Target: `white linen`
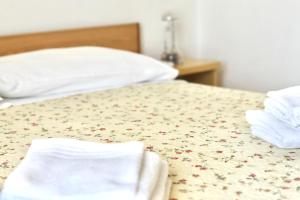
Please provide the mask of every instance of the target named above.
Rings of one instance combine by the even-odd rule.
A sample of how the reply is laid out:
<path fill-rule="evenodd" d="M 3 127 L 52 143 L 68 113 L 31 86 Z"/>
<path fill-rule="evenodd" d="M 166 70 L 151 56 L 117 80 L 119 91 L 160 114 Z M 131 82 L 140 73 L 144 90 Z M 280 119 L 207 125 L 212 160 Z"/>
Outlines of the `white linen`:
<path fill-rule="evenodd" d="M 169 173 L 168 164 L 166 161 L 161 161 L 161 167 L 159 176 L 159 180 L 156 185 L 153 193 L 152 194 L 152 200 L 161 200 L 168 199 L 170 192 L 171 185 L 170 183 L 170 179 L 168 179 L 168 171 Z"/>
<path fill-rule="evenodd" d="M 264 103 L 265 107 L 265 111 L 273 115 L 278 119 L 293 127 L 300 127 L 300 101 L 299 104 L 294 104 L 287 98 L 281 97 L 277 97 L 275 98 L 267 98 Z"/>
<path fill-rule="evenodd" d="M 71 48 L 48 49 L 8 56 L 0 57 L 0 96 L 7 98 L 12 98 L 29 97 L 43 95 L 58 95 L 68 93 L 77 93 L 89 90 L 95 90 L 103 88 L 114 88 L 136 83 L 147 82 L 153 82 L 173 79 L 178 75 L 178 71 L 171 67 L 157 60 L 143 55 L 120 50 L 98 47 L 77 47 Z"/>
<path fill-rule="evenodd" d="M 151 199 L 151 196 L 154 191 L 156 185 L 162 181 L 167 181 L 165 180 L 161 180 L 160 176 L 160 172 L 162 167 L 162 162 L 160 158 L 157 154 L 150 152 L 146 152 L 144 156 L 143 167 L 141 174 L 141 178 L 139 183 L 138 190 L 136 198 L 138 200 L 147 200 Z M 164 199 L 164 192 L 163 195 L 159 197 L 162 200 Z"/>
<path fill-rule="evenodd" d="M 285 123 L 277 119 L 272 115 L 264 111 L 260 110 L 257 110 L 253 111 L 247 111 L 246 114 L 246 119 L 251 126 L 252 134 L 280 148 L 300 148 L 300 129 L 291 127 Z"/>
<path fill-rule="evenodd" d="M 277 91 L 274 91 L 268 92 L 267 96 L 270 97 L 265 100 L 265 111 L 273 115 L 278 119 L 283 121 L 291 126 L 296 127 L 300 127 L 300 86 L 296 86 L 294 87 L 293 87 Z"/>
<path fill-rule="evenodd" d="M 1 96 L 0 98 L 0 109 L 3 109 L 11 106 L 11 104 L 6 102 L 5 101 Z"/>
<path fill-rule="evenodd" d="M 0 101 L 0 109 L 4 109 L 12 106 L 12 103 L 8 102 L 7 103 L 4 99 L 3 101 Z"/>
<path fill-rule="evenodd" d="M 2 200 L 21 200 L 36 199 L 41 200 L 60 199 L 65 200 L 122 199 L 149 200 L 147 199 L 163 200 L 169 196 L 168 168 L 167 163 L 159 158 L 155 153 L 145 152 L 143 144 L 139 142 L 132 142 L 120 144 L 101 144 L 68 139 L 43 139 L 41 140 L 34 140 L 26 156 L 19 166 L 11 173 L 5 182 L 2 193 Z"/>
<path fill-rule="evenodd" d="M 267 96 L 272 98 L 274 97 L 291 96 L 296 96 L 300 97 L 300 86 L 295 86 L 291 87 L 275 91 L 269 91 L 267 94 Z"/>
<path fill-rule="evenodd" d="M 26 104 L 39 102 L 47 100 L 56 99 L 70 96 L 74 95 L 101 91 L 110 89 L 114 89 L 122 87 L 121 85 L 117 87 L 105 87 L 94 89 L 87 90 L 81 91 L 72 92 L 68 93 L 56 94 L 40 95 L 31 97 L 17 98 L 6 98 L 2 100 L 4 101 L 0 101 L 0 109 L 6 108 L 17 105 L 21 105 Z M 146 84 L 159 84 L 159 82 L 150 81 L 149 83 L 143 83 L 131 84 L 129 85 Z"/>
<path fill-rule="evenodd" d="M 33 142 L 25 158 L 12 174 L 8 178 L 5 183 L 2 193 L 2 200 L 15 199 L 30 199 L 47 200 L 54 199 L 77 200 L 88 199 L 92 200 L 105 199 L 134 199 L 139 179 L 140 168 L 143 156 L 144 150 L 142 143 L 135 142 L 124 144 L 95 144 L 88 142 L 80 142 L 75 140 L 53 139 L 51 140 L 39 140 Z"/>

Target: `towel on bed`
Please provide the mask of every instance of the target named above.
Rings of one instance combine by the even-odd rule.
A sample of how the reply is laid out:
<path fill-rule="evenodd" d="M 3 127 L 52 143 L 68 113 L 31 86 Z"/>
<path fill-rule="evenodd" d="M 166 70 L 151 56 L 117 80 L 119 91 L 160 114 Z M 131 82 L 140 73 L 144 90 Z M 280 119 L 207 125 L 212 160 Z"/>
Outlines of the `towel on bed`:
<path fill-rule="evenodd" d="M 171 181 L 168 177 L 168 163 L 165 161 L 161 161 L 161 166 L 159 175 L 159 179 L 155 186 L 154 191 L 152 194 L 152 200 L 163 200 L 161 199 L 168 200 L 169 198 L 169 197 L 171 186 Z"/>
<path fill-rule="evenodd" d="M 141 177 L 136 198 L 138 200 L 164 200 L 168 199 L 170 191 L 170 180 L 168 180 L 168 163 L 165 161 L 161 160 L 159 156 L 155 153 L 150 152 L 146 152 L 144 158 L 143 168 L 141 173 Z"/>
<path fill-rule="evenodd" d="M 246 119 L 251 126 L 251 128 L 253 135 L 265 140 L 270 143 L 280 148 L 300 148 L 300 129 L 298 128 L 294 128 L 289 126 L 283 122 L 277 119 L 272 115 L 262 110 L 256 110 L 254 111 L 247 111 L 246 114 Z"/>
<path fill-rule="evenodd" d="M 34 140 L 24 159 L 20 164 L 10 175 L 5 182 L 2 193 L 2 200 L 26 200 L 30 199 L 47 200 L 53 199 L 72 200 L 80 200 L 87 199 L 91 200 L 106 199 L 162 199 L 169 195 L 164 193 L 168 190 L 167 181 L 168 172 L 164 162 L 155 153 L 145 152 L 143 143 L 137 142 L 132 142 L 117 144 L 101 144 L 70 139 L 42 139 L 40 140 Z M 163 187 L 156 188 L 161 183 Z M 158 196 L 157 198 L 151 198 Z"/>
<path fill-rule="evenodd" d="M 293 127 L 300 127 L 300 86 L 294 86 L 296 87 L 291 87 L 286 89 L 275 91 L 268 92 L 267 95 L 269 98 L 266 99 L 264 103 L 265 107 L 265 111 L 273 115 L 278 119 Z"/>

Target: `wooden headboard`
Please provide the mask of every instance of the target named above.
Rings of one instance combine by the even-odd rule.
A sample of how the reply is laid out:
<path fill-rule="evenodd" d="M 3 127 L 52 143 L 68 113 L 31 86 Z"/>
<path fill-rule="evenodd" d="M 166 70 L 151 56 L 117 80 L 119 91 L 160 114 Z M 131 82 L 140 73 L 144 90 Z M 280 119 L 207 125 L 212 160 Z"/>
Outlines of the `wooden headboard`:
<path fill-rule="evenodd" d="M 138 22 L 133 24 L 115 25 L 112 26 L 96 27 L 77 29 L 58 31 L 27 34 L 20 35 L 8 36 L 0 37 L 0 56 L 29 51 L 48 48 L 70 47 L 79 46 L 101 46 L 106 47 L 126 50 L 139 53 L 140 51 L 140 39 L 139 26 Z"/>

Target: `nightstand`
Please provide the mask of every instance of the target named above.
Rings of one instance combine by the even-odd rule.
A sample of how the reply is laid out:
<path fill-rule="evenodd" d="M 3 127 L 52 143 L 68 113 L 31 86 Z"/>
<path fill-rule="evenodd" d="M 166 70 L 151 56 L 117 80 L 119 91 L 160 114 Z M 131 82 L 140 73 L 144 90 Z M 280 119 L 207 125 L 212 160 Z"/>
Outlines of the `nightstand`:
<path fill-rule="evenodd" d="M 190 59 L 186 59 L 182 63 L 175 66 L 179 71 L 179 75 L 178 79 L 182 79 L 187 81 L 192 82 L 210 85 L 217 86 L 219 86 L 219 75 L 220 63 L 216 61 L 204 60 Z"/>

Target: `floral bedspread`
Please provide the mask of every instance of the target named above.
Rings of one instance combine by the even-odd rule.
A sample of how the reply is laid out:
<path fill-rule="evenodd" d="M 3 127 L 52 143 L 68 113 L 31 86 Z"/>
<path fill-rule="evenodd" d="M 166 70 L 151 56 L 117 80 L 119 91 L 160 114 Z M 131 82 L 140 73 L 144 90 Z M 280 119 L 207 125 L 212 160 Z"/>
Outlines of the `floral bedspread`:
<path fill-rule="evenodd" d="M 169 175 L 173 182 L 170 200 L 251 199 L 277 200 L 282 199 L 300 199 L 300 150 L 289 150 L 279 149 L 251 135 L 249 127 L 244 118 L 244 112 L 249 109 L 261 108 L 264 97 L 262 94 L 220 88 L 188 83 L 181 81 L 174 81 L 166 83 L 137 85 L 101 92 L 77 95 L 70 97 L 8 108 L 0 111 L 0 189 L 8 175 L 18 164 L 25 154 L 33 138 L 65 137 L 106 143 L 136 140 L 143 141 L 149 150 L 159 153 L 169 163 L 170 171 Z"/>

